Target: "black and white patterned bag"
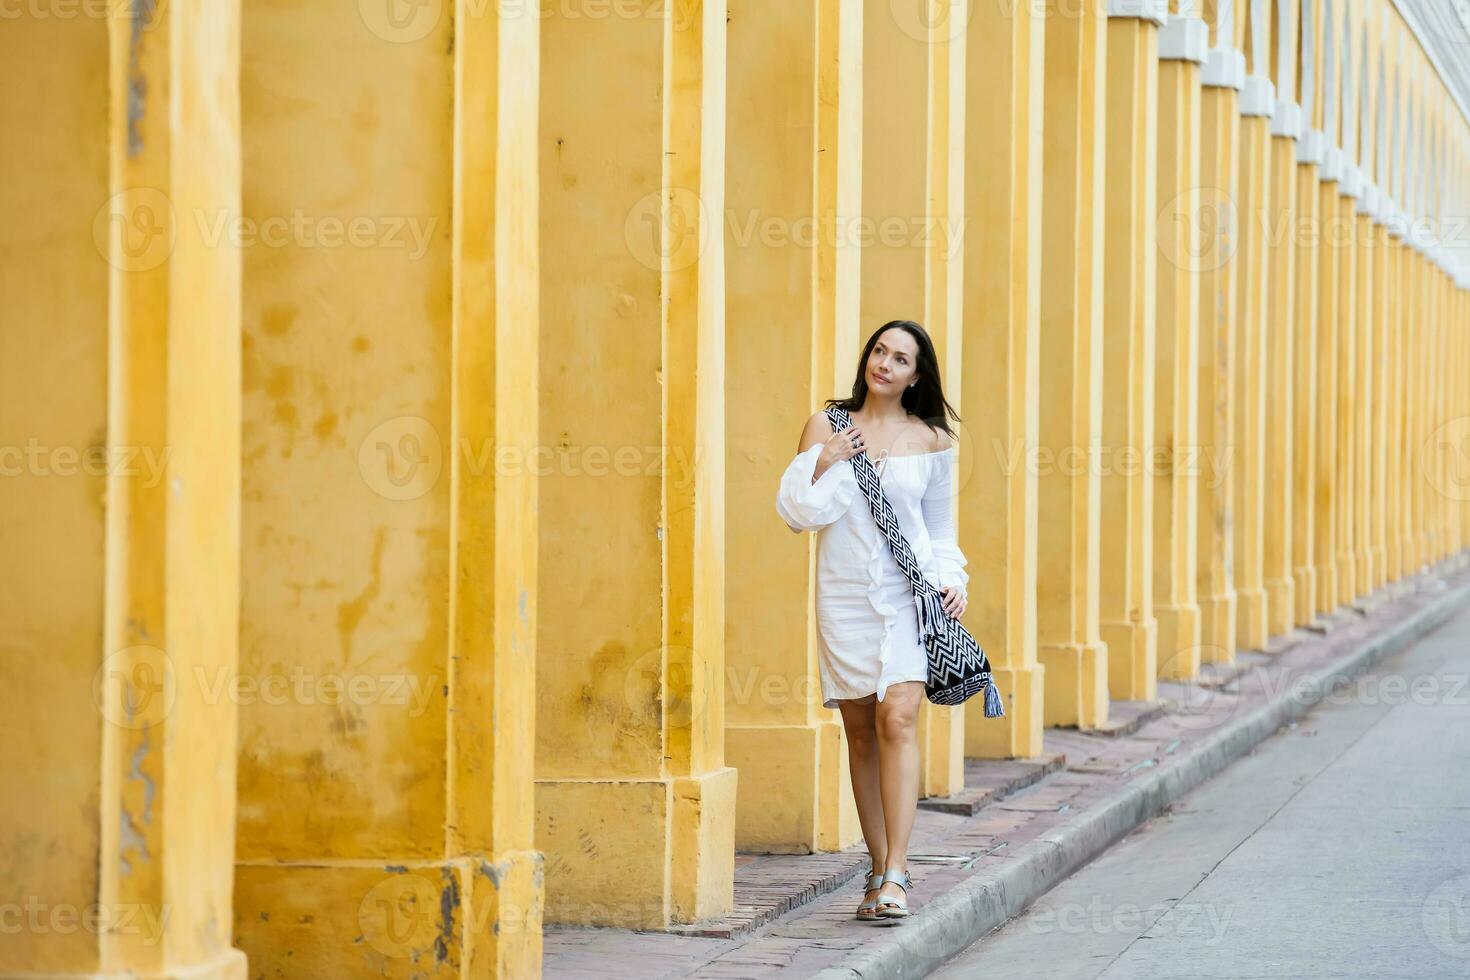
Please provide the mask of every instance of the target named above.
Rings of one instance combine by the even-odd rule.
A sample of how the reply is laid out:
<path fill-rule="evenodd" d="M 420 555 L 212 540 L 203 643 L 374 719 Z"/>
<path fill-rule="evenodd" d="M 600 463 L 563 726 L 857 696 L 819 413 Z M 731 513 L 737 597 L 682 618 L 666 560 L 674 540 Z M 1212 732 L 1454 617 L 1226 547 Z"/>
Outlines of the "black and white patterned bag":
<path fill-rule="evenodd" d="M 891 504 L 884 494 L 872 461 L 864 450 L 851 458 L 855 479 L 867 498 L 876 524 L 887 540 L 896 562 L 909 578 L 916 598 L 920 634 L 927 653 L 926 697 L 934 704 L 957 705 L 984 690 L 984 717 L 1004 716 L 1002 700 L 992 680 L 990 664 L 978 642 L 959 622 L 945 611 L 941 592 L 925 579 L 919 564 L 903 533 Z M 836 432 L 849 427 L 852 421 L 846 410 L 833 406 L 824 412 Z"/>

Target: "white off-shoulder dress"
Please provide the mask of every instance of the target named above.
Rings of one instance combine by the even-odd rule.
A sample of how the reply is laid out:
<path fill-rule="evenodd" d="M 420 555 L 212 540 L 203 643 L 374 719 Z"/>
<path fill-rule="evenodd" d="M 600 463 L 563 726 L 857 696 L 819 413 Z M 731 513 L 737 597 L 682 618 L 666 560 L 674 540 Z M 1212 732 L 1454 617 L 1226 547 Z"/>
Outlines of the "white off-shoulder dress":
<path fill-rule="evenodd" d="M 818 531 L 816 602 L 818 625 L 818 664 L 824 707 L 837 707 L 837 700 L 861 698 L 875 693 L 880 701 L 891 684 L 909 680 L 926 681 L 926 654 L 919 636 L 917 604 L 909 581 L 896 562 L 846 459 L 829 467 L 815 484 L 810 481 L 823 445 L 819 443 L 796 455 L 782 476 L 776 502 L 777 511 L 793 532 Z M 935 452 L 882 457 L 875 464 L 882 485 L 911 548 L 929 580 L 941 588 L 953 586 L 965 591 L 968 580 L 967 561 L 957 545 L 952 503 L 957 450 L 953 447 Z"/>

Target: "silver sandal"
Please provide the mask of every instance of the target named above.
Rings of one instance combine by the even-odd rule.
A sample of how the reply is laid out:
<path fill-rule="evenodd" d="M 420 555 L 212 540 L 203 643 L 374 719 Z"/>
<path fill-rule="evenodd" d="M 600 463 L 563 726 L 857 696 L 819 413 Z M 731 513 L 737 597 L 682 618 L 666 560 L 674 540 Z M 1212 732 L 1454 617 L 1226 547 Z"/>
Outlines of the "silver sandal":
<path fill-rule="evenodd" d="M 900 898 L 879 899 L 876 915 L 881 918 L 893 918 L 906 917 L 910 915 L 907 900 L 907 889 L 911 883 L 911 878 L 907 870 L 892 870 L 885 873 L 882 878 L 882 883 L 894 883 L 904 890 L 904 896 Z"/>
<path fill-rule="evenodd" d="M 865 899 L 858 907 L 855 918 L 864 921 L 873 921 L 877 919 L 877 900 L 876 896 L 871 900 Z M 865 877 L 864 892 L 875 891 L 881 887 L 883 880 L 883 875 L 873 870 Z"/>

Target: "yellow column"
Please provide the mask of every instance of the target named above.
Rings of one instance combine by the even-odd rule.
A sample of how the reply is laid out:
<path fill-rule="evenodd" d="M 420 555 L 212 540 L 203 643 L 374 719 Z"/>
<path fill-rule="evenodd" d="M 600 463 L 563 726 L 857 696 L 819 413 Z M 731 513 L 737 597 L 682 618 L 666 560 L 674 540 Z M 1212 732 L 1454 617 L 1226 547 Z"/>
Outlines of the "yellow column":
<path fill-rule="evenodd" d="M 1317 193 L 1320 236 L 1317 293 L 1318 297 L 1319 349 L 1316 367 L 1318 416 L 1317 433 L 1316 494 L 1314 505 L 1314 549 L 1318 579 L 1314 608 L 1318 614 L 1330 613 L 1340 605 L 1342 584 L 1339 576 L 1341 485 L 1339 473 L 1341 456 L 1338 378 L 1343 334 L 1340 318 L 1343 305 L 1340 290 L 1345 250 L 1339 239 L 1339 196 L 1337 186 L 1341 164 L 1340 150 L 1326 137 Z"/>
<path fill-rule="evenodd" d="M 1158 140 L 1158 30 L 1168 9 L 1162 0 L 1109 0 L 1107 24 L 1103 293 L 1102 398 L 1100 476 L 1100 563 L 1109 572 L 1100 578 L 1100 636 L 1108 651 L 1109 697 L 1122 700 L 1152 700 L 1157 694 L 1157 623 L 1153 614 L 1153 481 L 1148 469 L 1154 448 L 1156 254 L 1155 211 Z"/>
<path fill-rule="evenodd" d="M 1324 328 L 1319 316 L 1319 278 L 1323 249 L 1319 181 L 1324 141 L 1319 110 L 1323 71 L 1321 0 L 1304 0 L 1298 30 L 1300 55 L 1278 43 L 1278 52 L 1287 51 L 1287 73 L 1299 67 L 1300 89 L 1300 135 L 1295 148 L 1295 214 L 1287 247 L 1294 248 L 1294 302 L 1284 326 L 1290 337 L 1293 376 L 1292 425 L 1293 429 L 1291 561 L 1295 623 L 1311 623 L 1319 609 L 1318 540 L 1323 531 L 1317 519 L 1319 458 L 1323 450 L 1318 437 L 1320 391 L 1318 383 L 1324 348 L 1319 340 Z"/>
<path fill-rule="evenodd" d="M 1200 455 L 1206 466 L 1199 488 L 1199 531 L 1198 585 L 1201 609 L 1201 661 L 1225 663 L 1232 662 L 1236 645 L 1236 597 L 1233 566 L 1234 481 L 1238 478 L 1234 429 L 1233 373 L 1236 354 L 1236 258 L 1241 222 L 1248 217 L 1237 205 L 1238 172 L 1239 92 L 1244 80 L 1244 59 L 1238 49 L 1231 0 L 1205 6 L 1211 44 L 1202 72 L 1200 200 L 1197 207 L 1203 236 L 1200 243 L 1199 422 Z"/>
<path fill-rule="evenodd" d="M 1352 277 L 1345 285 L 1345 297 L 1351 312 L 1343 318 L 1352 352 L 1352 365 L 1342 379 L 1352 395 L 1344 418 L 1351 447 L 1348 459 L 1350 546 L 1348 560 L 1353 564 L 1351 585 L 1346 598 L 1352 600 L 1372 590 L 1370 557 L 1369 510 L 1371 506 L 1369 422 L 1373 398 L 1370 350 L 1372 303 L 1372 228 L 1365 211 L 1366 180 L 1363 169 L 1365 159 L 1362 133 L 1368 129 L 1368 47 L 1365 12 L 1349 3 L 1345 22 L 1343 151 L 1346 163 L 1340 190 L 1347 195 L 1343 217 L 1351 242 Z"/>
<path fill-rule="evenodd" d="M 1298 622 L 1294 562 L 1298 526 L 1304 522 L 1298 500 L 1309 492 L 1298 480 L 1310 471 L 1310 464 L 1298 470 L 1297 456 L 1311 450 L 1297 435 L 1307 420 L 1299 418 L 1297 407 L 1308 394 L 1297 389 L 1297 342 L 1310 332 L 1314 324 L 1299 318 L 1296 297 L 1298 205 L 1297 141 L 1301 133 L 1301 111 L 1296 96 L 1298 0 L 1274 0 L 1270 50 L 1275 93 L 1268 146 L 1268 206 L 1264 213 L 1267 251 L 1266 316 L 1261 329 L 1267 369 L 1261 374 L 1266 388 L 1265 412 L 1263 576 L 1266 590 L 1267 634 L 1274 637 L 1290 630 Z"/>
<path fill-rule="evenodd" d="M 1404 325 L 1405 397 L 1405 446 L 1406 450 L 1405 477 L 1406 524 L 1404 550 L 1405 575 L 1417 574 L 1423 566 L 1422 536 L 1425 483 L 1423 477 L 1424 453 L 1422 351 L 1423 322 L 1427 312 L 1425 289 L 1429 238 L 1425 224 L 1425 156 L 1427 121 L 1425 86 L 1430 75 L 1425 71 L 1413 87 L 1411 97 L 1413 133 L 1410 139 L 1410 187 L 1406 202 L 1410 223 L 1406 239 L 1413 249 L 1409 272 L 1409 308 Z"/>
<path fill-rule="evenodd" d="M 1358 450 L 1355 439 L 1354 414 L 1358 409 L 1357 349 L 1356 336 L 1358 237 L 1353 216 L 1357 174 L 1351 163 L 1354 134 L 1354 34 L 1346 3 L 1337 8 L 1336 24 L 1340 114 L 1335 145 L 1329 149 L 1336 190 L 1331 223 L 1325 230 L 1337 252 L 1335 343 L 1337 351 L 1335 434 L 1337 446 L 1334 477 L 1337 560 L 1337 586 L 1334 605 L 1350 602 L 1358 593 L 1358 568 L 1353 554 L 1356 543 L 1355 507 L 1359 491 L 1356 478 Z"/>
<path fill-rule="evenodd" d="M 944 210 L 950 197 L 933 184 L 935 163 L 953 170 L 949 156 L 957 148 L 948 131 L 950 41 L 964 30 L 962 10 L 949 13 L 949 0 L 927 0 L 922 10 L 917 4 L 892 5 L 888 0 L 862 0 L 861 201 L 858 231 L 862 265 L 856 342 L 865 341 L 869 333 L 893 318 L 924 321 L 931 311 L 946 315 L 943 263 L 936 281 L 928 273 L 931 256 L 948 252 L 960 212 Z M 963 787 L 964 711 L 927 705 L 921 708 L 920 739 L 923 775 L 921 792 L 926 795 L 950 795 Z M 959 382 L 955 359 L 962 356 L 957 329 L 934 336 L 946 381 Z M 855 357 L 843 369 L 843 390 L 849 385 Z"/>
<path fill-rule="evenodd" d="M 0 234 L 0 285 L 7 305 L 0 340 L 0 574 L 0 707 L 7 721 L 0 761 L 12 799 L 0 816 L 5 911 L 0 972 L 7 976 L 244 978 L 247 960 L 232 944 L 236 703 L 209 682 L 232 674 L 238 653 L 240 280 L 238 248 L 208 236 L 209 218 L 237 209 L 240 175 L 238 5 L 182 0 L 166 7 L 108 5 L 62 17 L 15 11 L 0 32 L 0 127 L 26 147 L 0 160 L 0 199 L 7 217 Z"/>
<path fill-rule="evenodd" d="M 1044 706 L 1046 724 L 1094 727 L 1107 722 L 1108 682 L 1107 648 L 1099 636 L 1099 476 L 1097 466 L 1101 422 L 1103 189 L 1106 32 L 1102 0 L 1087 0 L 1075 8 L 1047 5 L 1045 70 L 1041 298 L 1041 348 L 1038 504 L 1038 660 L 1047 672 Z"/>
<path fill-rule="evenodd" d="M 1387 411 L 1391 394 L 1388 388 L 1388 360 L 1391 354 L 1386 337 L 1390 298 L 1388 294 L 1391 241 L 1385 221 L 1387 175 L 1384 171 L 1386 124 L 1384 44 L 1381 36 L 1371 75 L 1371 116 L 1364 116 L 1364 171 L 1369 177 L 1365 193 L 1365 209 L 1369 223 L 1369 249 L 1372 301 L 1368 326 L 1368 362 L 1373 396 L 1369 409 L 1368 428 L 1368 523 L 1370 562 L 1369 588 L 1377 589 L 1388 581 L 1385 538 L 1388 501 L 1387 460 Z M 1388 10 L 1384 6 L 1376 19 L 1383 21 L 1386 38 Z"/>
<path fill-rule="evenodd" d="M 252 4 L 243 16 L 243 129 L 248 153 L 239 230 L 244 235 L 242 673 L 236 929 L 261 975 L 526 976 L 541 967 L 542 861 L 534 849 L 533 768 L 537 542 L 537 177 L 538 19 L 510 6 L 503 18 L 492 4 L 472 13 L 427 6 L 405 21 L 372 16 L 368 7 L 300 11 Z"/>
<path fill-rule="evenodd" d="M 1269 261 L 1265 223 L 1271 203 L 1270 115 L 1274 101 L 1274 90 L 1267 73 L 1266 0 L 1249 0 L 1245 5 L 1247 50 L 1250 74 L 1245 78 L 1239 102 L 1240 126 L 1239 189 L 1235 199 L 1243 217 L 1236 256 L 1237 338 L 1234 371 L 1235 416 L 1233 469 L 1235 473 L 1233 522 L 1235 584 L 1237 595 L 1237 645 L 1242 648 L 1264 649 L 1268 638 L 1264 573 L 1267 375 L 1265 324 L 1268 310 L 1267 277 Z"/>
<path fill-rule="evenodd" d="M 1351 423 L 1353 442 L 1353 558 L 1355 565 L 1355 598 L 1372 591 L 1374 571 L 1372 560 L 1371 514 L 1373 505 L 1371 421 L 1376 394 L 1373 388 L 1372 337 L 1374 302 L 1374 257 L 1377 251 L 1374 229 L 1366 210 L 1366 177 L 1361 166 L 1353 166 L 1349 183 L 1356 190 L 1349 207 L 1356 258 L 1353 325 L 1355 364 L 1352 376 L 1355 393 Z M 1359 113 L 1360 124 L 1366 125 L 1367 114 Z"/>
<path fill-rule="evenodd" d="M 727 538 L 726 749 L 729 764 L 749 774 L 737 796 L 735 844 L 742 851 L 799 853 L 839 849 L 861 838 L 850 791 L 843 728 L 835 711 L 823 707 L 816 658 L 814 534 L 794 537 L 772 512 L 771 493 L 794 449 L 801 424 L 824 400 L 851 383 L 857 324 L 833 316 L 838 297 L 858 289 L 857 263 L 845 263 L 837 277 L 837 230 L 855 209 L 840 197 L 858 187 L 861 9 L 829 2 L 817 5 L 765 4 L 746 8 L 729 23 L 727 138 L 741 160 L 726 193 L 727 319 L 742 326 L 726 335 L 726 381 L 732 391 L 763 390 L 767 408 L 726 432 L 727 521 L 745 531 Z M 793 330 L 792 310 L 811 311 L 805 330 Z M 774 345 L 786 352 L 779 359 L 769 356 Z"/>
<path fill-rule="evenodd" d="M 1034 455 L 1039 441 L 1043 86 L 1045 29 L 1039 6 L 973 3 L 965 39 L 963 199 L 965 203 L 961 282 L 965 336 L 961 396 L 967 404 L 983 406 L 966 421 L 970 451 L 961 457 L 959 508 L 974 519 L 960 523 L 961 546 L 970 563 L 970 620 L 991 659 L 996 684 L 1005 698 L 1005 718 L 984 719 L 981 704 L 966 706 L 965 755 L 989 757 L 1032 757 L 1042 754 L 1044 668 L 1038 662 L 1038 473 Z"/>
<path fill-rule="evenodd" d="M 1193 13 L 1169 14 L 1159 36 L 1157 238 L 1158 246 L 1155 371 L 1155 439 L 1159 452 L 1146 457 L 1154 484 L 1153 543 L 1154 567 L 1154 608 L 1158 621 L 1157 670 L 1160 677 L 1183 681 L 1197 675 L 1200 658 L 1200 611 L 1197 586 L 1199 489 L 1209 474 L 1199 441 L 1200 283 L 1201 239 L 1201 70 L 1208 44 L 1208 26 Z"/>
<path fill-rule="evenodd" d="M 542 19 L 541 227 L 542 269 L 541 426 L 560 457 L 541 483 L 540 579 L 545 594 L 572 614 L 543 616 L 538 635 L 536 782 L 537 843 L 547 854 L 547 919 L 654 929 L 722 914 L 732 905 L 736 770 L 724 765 L 724 261 L 725 5 L 715 2 L 643 8 L 593 19 L 562 9 Z"/>
<path fill-rule="evenodd" d="M 1448 231 L 1442 193 L 1443 163 L 1444 117 L 1436 116 L 1435 196 L 1432 201 L 1438 233 L 1433 254 L 1434 263 L 1430 271 L 1431 301 L 1425 324 L 1427 337 L 1425 357 L 1426 393 L 1426 426 L 1429 436 L 1426 446 L 1430 492 L 1427 498 L 1425 559 L 1430 565 L 1435 564 L 1444 556 L 1444 485 L 1446 455 L 1440 446 L 1446 420 L 1443 409 L 1443 351 L 1448 313 L 1448 285 L 1445 270 L 1445 241 Z M 1440 102 L 1439 109 L 1444 112 L 1449 108 L 1446 102 Z"/>
<path fill-rule="evenodd" d="M 888 14 L 908 35 L 917 34 L 928 50 L 927 68 L 926 209 L 923 217 L 924 289 L 922 320 L 936 345 L 947 398 L 959 414 L 965 416 L 964 387 L 963 254 L 965 139 L 965 92 L 967 49 L 967 0 L 926 0 L 925 29 L 918 30 L 898 17 L 898 9 L 890 6 Z M 948 796 L 963 790 L 966 731 L 969 726 L 991 724 L 983 715 L 983 702 L 965 708 L 938 706 L 921 700 L 919 731 L 922 773 L 920 793 L 936 796 Z M 961 545 L 971 544 L 966 558 L 985 545 L 974 537 L 973 509 L 959 509 L 957 527 Z M 968 459 L 960 467 L 971 470 Z M 990 398 L 970 404 L 988 404 Z M 962 486 L 957 474 L 955 490 Z"/>
<path fill-rule="evenodd" d="M 1385 197 L 1384 210 L 1388 250 L 1387 289 L 1390 296 L 1384 328 L 1387 357 L 1385 452 L 1385 579 L 1391 583 L 1403 577 L 1403 543 L 1404 509 L 1402 472 L 1405 449 L 1402 412 L 1403 386 L 1403 312 L 1408 300 L 1404 279 L 1406 219 L 1399 206 L 1404 199 L 1404 167 L 1406 138 L 1405 93 L 1409 77 L 1405 60 L 1406 38 L 1402 27 L 1395 22 L 1395 33 L 1399 40 L 1396 57 L 1390 70 L 1389 109 L 1391 119 L 1387 145 L 1388 156 L 1380 164 Z"/>

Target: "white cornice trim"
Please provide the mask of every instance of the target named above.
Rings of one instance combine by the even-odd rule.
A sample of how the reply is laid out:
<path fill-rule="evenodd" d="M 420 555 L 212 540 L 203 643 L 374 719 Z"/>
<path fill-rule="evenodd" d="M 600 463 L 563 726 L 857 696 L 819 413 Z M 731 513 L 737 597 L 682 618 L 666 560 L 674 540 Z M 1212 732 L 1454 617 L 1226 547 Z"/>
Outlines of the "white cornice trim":
<path fill-rule="evenodd" d="M 1311 129 L 1306 129 L 1302 134 L 1297 143 L 1297 162 L 1301 164 L 1322 164 L 1324 153 L 1324 135 L 1321 130 Z"/>
<path fill-rule="evenodd" d="M 1226 46 L 1213 48 L 1208 51 L 1205 60 L 1201 79 L 1203 86 L 1228 88 L 1239 90 L 1243 87 L 1245 78 L 1245 60 L 1243 52 L 1238 49 Z"/>
<path fill-rule="evenodd" d="M 1302 115 L 1301 108 L 1295 101 L 1276 99 L 1273 106 L 1271 132 L 1273 136 L 1286 137 L 1294 139 L 1300 139 L 1302 132 Z"/>
<path fill-rule="evenodd" d="M 1319 182 L 1337 182 L 1341 180 L 1343 172 L 1343 158 L 1341 149 L 1334 145 L 1329 145 L 1324 148 L 1323 160 L 1319 176 Z"/>
<path fill-rule="evenodd" d="M 1269 78 L 1257 75 L 1245 77 L 1239 103 L 1239 114 L 1246 117 L 1268 117 L 1272 115 L 1275 103 L 1275 88 Z"/>
<path fill-rule="evenodd" d="M 1205 63 L 1208 47 L 1208 25 L 1197 16 L 1170 14 L 1159 34 L 1159 60 L 1181 60 L 1201 64 Z"/>
<path fill-rule="evenodd" d="M 1108 18 L 1134 18 L 1150 21 L 1161 27 L 1165 24 L 1168 13 L 1168 0 L 1108 0 L 1107 7 Z"/>

